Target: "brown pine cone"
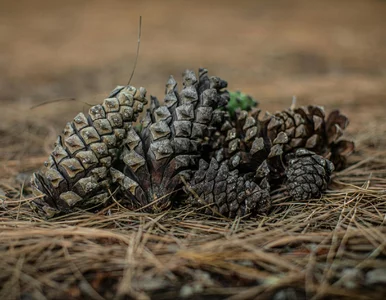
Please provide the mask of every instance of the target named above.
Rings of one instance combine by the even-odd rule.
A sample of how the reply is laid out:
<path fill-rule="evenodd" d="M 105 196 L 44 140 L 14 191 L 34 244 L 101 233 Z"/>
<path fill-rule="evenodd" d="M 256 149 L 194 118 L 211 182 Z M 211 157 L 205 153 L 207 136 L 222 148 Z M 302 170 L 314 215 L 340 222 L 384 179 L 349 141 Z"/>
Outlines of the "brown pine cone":
<path fill-rule="evenodd" d="M 182 185 L 181 176 L 188 182 L 193 172 L 198 168 L 198 161 L 201 156 L 206 142 L 212 133 L 219 129 L 223 122 L 225 111 L 223 110 L 229 99 L 228 91 L 221 91 L 228 84 L 217 77 L 208 77 L 206 69 L 200 69 L 198 81 L 193 71 L 187 70 L 183 75 L 183 88 L 179 93 L 176 88 L 177 84 L 172 76 L 166 84 L 165 105 L 160 105 L 158 100 L 154 97 L 151 98 L 151 106 L 143 122 L 143 128 L 141 132 L 129 131 L 121 156 L 121 161 L 125 164 L 116 166 L 113 177 L 120 185 L 125 198 L 130 200 L 130 206 L 137 208 L 146 207 L 148 211 L 160 211 L 170 206 L 172 194 Z"/>
<path fill-rule="evenodd" d="M 55 148 L 45 164 L 45 168 L 39 172 L 33 174 L 32 183 L 35 196 L 40 198 L 34 201 L 39 212 L 48 217 L 51 217 L 60 212 L 68 212 L 77 207 L 90 207 L 104 202 L 108 197 L 106 190 L 111 187 L 112 181 L 110 174 L 110 168 L 116 159 L 132 122 L 136 120 L 138 113 L 142 111 L 143 105 L 147 103 L 145 96 L 147 91 L 143 88 L 137 89 L 131 86 L 117 87 L 101 105 L 92 106 L 87 116 L 80 112 L 73 121 L 68 123 L 55 143 Z"/>
<path fill-rule="evenodd" d="M 237 111 L 234 118 L 228 117 L 224 124 L 211 145 L 213 150 L 223 149 L 225 158 L 230 160 L 232 166 L 242 172 L 256 172 L 256 182 L 263 178 L 268 177 L 269 182 L 275 181 L 278 183 L 285 179 L 285 173 L 286 165 L 284 161 L 285 156 L 299 148 L 306 148 L 333 161 L 337 169 L 343 168 L 346 162 L 346 158 L 354 149 L 354 143 L 340 138 L 348 123 L 348 119 L 337 111 L 333 111 L 326 120 L 323 108 L 318 106 L 310 106 L 290 109 L 272 115 L 267 113 L 260 121 L 258 117 L 260 111 L 256 110 L 250 114 L 245 111 Z"/>
<path fill-rule="evenodd" d="M 295 154 L 288 155 L 288 166 L 286 170 L 286 174 L 287 178 L 286 185 L 290 195 L 296 200 L 307 200 L 313 198 L 319 198 L 323 192 L 327 189 L 331 174 L 334 170 L 334 166 L 332 162 L 324 158 L 323 157 L 305 149 L 297 149 Z"/>
<path fill-rule="evenodd" d="M 319 106 L 306 106 L 286 110 L 273 115 L 267 114 L 262 121 L 266 124 L 266 135 L 269 139 L 274 147 L 279 144 L 276 148 L 280 148 L 279 152 L 288 153 L 298 148 L 305 148 L 331 160 L 334 164 L 337 170 L 343 168 L 346 162 L 346 156 L 350 154 L 354 149 L 354 142 L 339 139 L 343 135 L 343 131 L 348 125 L 348 118 L 336 110 L 331 112 L 326 119 L 324 109 Z"/>
<path fill-rule="evenodd" d="M 246 175 L 240 175 L 237 169 L 230 171 L 229 166 L 229 161 L 225 160 L 217 159 L 213 157 L 209 163 L 200 159 L 199 168 L 194 174 L 192 179 L 184 190 L 190 194 L 189 201 L 194 205 L 204 208 L 205 213 L 214 215 L 217 214 L 233 218 L 237 216 L 254 215 L 268 212 L 271 205 L 269 186 L 268 182 L 265 178 L 259 185 Z"/>

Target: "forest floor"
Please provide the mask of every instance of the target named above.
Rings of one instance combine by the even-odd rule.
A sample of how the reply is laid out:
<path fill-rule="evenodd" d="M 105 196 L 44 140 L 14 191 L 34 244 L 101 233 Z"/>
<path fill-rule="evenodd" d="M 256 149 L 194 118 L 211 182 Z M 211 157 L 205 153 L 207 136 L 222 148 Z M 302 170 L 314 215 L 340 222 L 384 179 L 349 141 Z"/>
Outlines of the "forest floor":
<path fill-rule="evenodd" d="M 159 1 L 74 1 L 21 0 L 0 4 L 0 104 L 2 116 L 0 128 L 0 299 L 128 299 L 132 298 L 237 299 L 383 299 L 386 295 L 386 108 L 386 1 L 377 0 L 307 1 L 206 1 L 182 2 L 177 0 Z M 272 211 L 268 216 L 252 220 L 229 220 L 209 218 L 191 210 L 184 209 L 153 215 L 127 211 L 115 203 L 96 214 L 81 212 L 48 221 L 38 218 L 29 207 L 33 197 L 28 195 L 28 177 L 43 164 L 64 124 L 92 104 L 100 103 L 115 86 L 127 84 L 136 56 L 139 15 L 143 17 L 140 56 L 131 85 L 142 86 L 161 99 L 167 78 L 172 73 L 180 83 L 180 74 L 187 68 L 207 67 L 210 72 L 228 81 L 230 90 L 241 90 L 254 96 L 262 110 L 274 111 L 288 108 L 295 94 L 298 105 L 315 104 L 324 106 L 327 112 L 338 108 L 351 120 L 345 137 L 356 141 L 356 150 L 349 160 L 349 167 L 335 175 L 330 190 L 323 198 L 302 203 L 280 199 L 274 202 Z M 66 99 L 34 108 L 39 103 Z"/>

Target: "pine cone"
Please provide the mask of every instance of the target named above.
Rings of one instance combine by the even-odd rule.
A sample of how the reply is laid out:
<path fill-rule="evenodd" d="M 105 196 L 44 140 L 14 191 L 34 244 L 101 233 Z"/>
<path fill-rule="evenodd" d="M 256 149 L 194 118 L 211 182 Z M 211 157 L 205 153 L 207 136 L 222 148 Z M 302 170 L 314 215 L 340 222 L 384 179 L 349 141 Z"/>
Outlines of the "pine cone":
<path fill-rule="evenodd" d="M 112 180 L 109 169 L 116 159 L 132 122 L 136 120 L 138 113 L 142 111 L 143 105 L 147 103 L 145 96 L 147 91 L 143 88 L 137 89 L 131 86 L 117 87 L 101 105 L 92 106 L 87 117 L 81 112 L 75 117 L 73 121 L 68 123 L 55 143 L 55 148 L 45 164 L 45 168 L 39 172 L 33 174 L 32 185 L 35 195 L 40 198 L 34 202 L 40 212 L 50 218 L 60 212 L 68 212 L 77 207 L 90 207 L 104 202 L 108 197 L 106 190 L 111 187 Z"/>
<path fill-rule="evenodd" d="M 317 106 L 304 106 L 299 108 L 286 110 L 273 115 L 267 114 L 262 121 L 266 124 L 266 135 L 274 146 L 276 140 L 282 146 L 276 146 L 286 154 L 298 148 L 305 148 L 318 154 L 330 159 L 334 164 L 337 170 L 343 168 L 346 162 L 345 157 L 351 153 L 354 149 L 354 143 L 350 141 L 339 140 L 348 124 L 348 119 L 337 110 L 330 113 L 326 120 L 323 107 Z"/>
<path fill-rule="evenodd" d="M 317 198 L 321 196 L 322 192 L 326 190 L 329 182 L 331 174 L 334 170 L 334 166 L 332 162 L 324 158 L 323 157 L 305 149 L 297 149 L 294 155 L 292 154 L 287 156 L 288 162 L 288 167 L 286 171 L 287 180 L 286 185 L 290 195 L 296 200 L 307 200 L 313 198 Z"/>
<path fill-rule="evenodd" d="M 130 206 L 137 208 L 146 207 L 148 211 L 159 211 L 169 207 L 171 203 L 170 199 L 172 194 L 182 185 L 181 176 L 188 182 L 193 172 L 198 168 L 198 161 L 202 154 L 202 149 L 212 133 L 219 129 L 223 122 L 225 111 L 222 110 L 228 102 L 229 98 L 228 91 L 220 91 L 227 86 L 226 82 L 217 77 L 208 78 L 206 69 L 200 69 L 198 82 L 193 71 L 187 70 L 183 76 L 183 88 L 179 94 L 176 89 L 177 84 L 172 76 L 166 84 L 165 105 L 160 105 L 158 100 L 154 97 L 151 98 L 151 106 L 143 123 L 143 128 L 141 132 L 129 131 L 121 156 L 121 161 L 125 164 L 115 167 L 119 170 L 114 170 L 113 175 L 114 180 L 119 183 L 126 199 L 130 199 Z"/>
<path fill-rule="evenodd" d="M 354 150 L 354 144 L 349 141 L 339 139 L 348 123 L 348 119 L 337 111 L 333 111 L 326 120 L 323 108 L 316 106 L 309 106 L 296 109 L 289 109 L 272 115 L 268 113 L 260 120 L 258 118 L 260 111 L 256 110 L 250 114 L 245 111 L 237 111 L 234 118 L 229 117 L 212 143 L 213 153 L 219 149 L 223 149 L 225 158 L 231 162 L 232 166 L 242 172 L 256 172 L 256 180 L 268 177 L 269 182 L 275 181 L 278 183 L 285 178 L 286 165 L 283 158 L 288 154 L 299 148 L 306 148 L 333 161 L 337 169 L 345 167 L 346 157 Z"/>
<path fill-rule="evenodd" d="M 205 213 L 210 214 L 218 214 L 233 218 L 237 216 L 254 215 L 267 212 L 271 205 L 268 181 L 265 179 L 259 185 L 246 175 L 240 175 L 237 169 L 230 171 L 229 166 L 229 161 L 225 160 L 221 161 L 221 156 L 217 155 L 217 158 L 212 158 L 209 164 L 201 159 L 199 164 L 199 168 L 195 173 L 193 177 L 185 191 L 191 194 L 189 200 L 193 205 L 205 208 Z"/>
<path fill-rule="evenodd" d="M 341 170 L 345 168 L 347 164 L 347 158 L 355 149 L 354 142 L 343 139 L 340 139 L 343 133 L 342 131 L 348 126 L 349 122 L 346 116 L 340 114 L 339 110 L 336 110 L 330 113 L 325 124 L 325 129 L 327 133 L 327 144 L 330 145 L 326 148 L 329 150 L 324 153 L 324 156 L 334 163 L 335 170 Z"/>

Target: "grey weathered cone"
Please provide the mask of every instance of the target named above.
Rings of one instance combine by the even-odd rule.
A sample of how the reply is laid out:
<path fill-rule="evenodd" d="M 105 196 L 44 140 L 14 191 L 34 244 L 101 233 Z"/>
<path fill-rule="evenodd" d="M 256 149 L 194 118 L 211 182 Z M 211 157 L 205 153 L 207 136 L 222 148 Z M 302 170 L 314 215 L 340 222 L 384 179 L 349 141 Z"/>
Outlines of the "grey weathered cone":
<path fill-rule="evenodd" d="M 226 81 L 214 76 L 209 77 L 206 69 L 200 69 L 198 79 L 193 71 L 187 70 L 183 75 L 182 90 L 178 91 L 176 82 L 172 76 L 167 82 L 162 105 L 156 97 L 151 97 L 150 106 L 142 120 L 140 129 L 132 124 L 147 102 L 144 89 L 129 86 L 116 88 L 102 104 L 91 107 L 88 116 L 80 114 L 67 124 L 44 168 L 33 175 L 32 184 L 39 199 L 34 201 L 39 212 L 48 217 L 104 203 L 113 196 L 129 208 L 147 211 L 161 211 L 181 202 L 181 196 L 193 205 L 203 206 L 206 213 L 230 216 L 254 215 L 268 212 L 270 205 L 270 192 L 285 183 L 294 197 L 316 197 L 326 189 L 330 172 L 330 157 L 339 168 L 344 166 L 346 157 L 353 149 L 353 143 L 339 139 L 348 122 L 346 117 L 337 112 L 331 113 L 326 121 L 323 109 L 314 105 L 267 115 L 262 119 L 258 118 L 258 111 L 250 113 L 239 111 L 232 117 L 225 108 L 229 100 Z M 317 160 L 314 155 L 324 162 L 325 175 L 317 173 L 323 184 L 319 184 L 319 177 L 315 177 L 318 192 L 299 192 L 297 179 L 293 179 L 291 170 L 298 168 L 307 170 L 307 158 Z M 303 147 L 316 153 L 302 156 L 296 150 Z M 295 155 L 294 161 L 284 159 L 291 154 Z M 183 187 L 188 195 L 180 195 Z M 306 171 L 304 178 L 310 178 Z"/>
<path fill-rule="evenodd" d="M 88 207 L 102 203 L 108 199 L 107 189 L 111 188 L 112 180 L 110 169 L 112 165 L 117 159 L 122 145 L 126 139 L 129 130 L 146 103 L 146 90 L 142 88 L 137 89 L 131 86 L 117 87 L 101 105 L 96 105 L 91 107 L 87 116 L 80 112 L 70 123 L 69 121 L 55 143 L 55 147 L 41 171 L 33 174 L 32 185 L 35 196 L 39 197 L 34 203 L 40 212 L 48 218 L 62 212 L 70 212 L 75 207 Z"/>
<path fill-rule="evenodd" d="M 229 98 L 228 92 L 222 90 L 227 86 L 226 82 L 217 77 L 208 77 L 206 69 L 200 69 L 198 80 L 193 71 L 187 70 L 183 75 L 183 88 L 179 93 L 176 88 L 177 84 L 173 77 L 167 81 L 163 106 L 155 97 L 151 97 L 151 105 L 142 123 L 142 129 L 139 133 L 132 130 L 128 133 L 126 141 L 122 148 L 121 160 L 114 166 L 113 178 L 120 186 L 127 199 L 130 199 L 131 206 L 137 208 L 146 207 L 148 211 L 160 211 L 172 205 L 170 200 L 175 191 L 182 187 L 181 175 L 187 182 L 191 179 L 194 171 L 198 168 L 198 162 L 202 154 L 202 146 L 212 133 L 216 131 L 222 124 L 225 112 L 223 109 Z M 130 188 L 125 184 L 130 182 Z"/>

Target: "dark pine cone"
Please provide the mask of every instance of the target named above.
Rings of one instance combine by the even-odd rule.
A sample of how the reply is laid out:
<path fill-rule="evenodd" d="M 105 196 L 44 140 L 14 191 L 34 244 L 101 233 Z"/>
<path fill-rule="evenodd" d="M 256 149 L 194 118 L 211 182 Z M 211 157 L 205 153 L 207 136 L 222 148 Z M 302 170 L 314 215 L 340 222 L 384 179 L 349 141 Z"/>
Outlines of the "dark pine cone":
<path fill-rule="evenodd" d="M 330 180 L 330 176 L 334 169 L 333 163 L 319 155 L 305 149 L 297 149 L 295 153 L 288 155 L 288 166 L 286 170 L 286 174 L 287 178 L 286 185 L 291 196 L 296 200 L 305 200 L 313 198 L 319 198 L 321 194 L 327 187 Z"/>
<path fill-rule="evenodd" d="M 193 177 L 188 186 L 184 189 L 191 194 L 189 201 L 194 205 L 204 207 L 207 214 L 218 214 L 231 217 L 249 215 L 255 215 L 259 213 L 266 213 L 269 209 L 271 204 L 268 181 L 265 178 L 259 185 L 255 182 L 252 177 L 246 174 L 240 175 L 237 169 L 231 171 L 229 167 L 229 160 L 224 160 L 221 162 L 221 155 L 217 155 L 215 159 L 214 156 L 209 163 L 200 159 L 199 170 L 195 172 Z"/>
<path fill-rule="evenodd" d="M 198 167 L 198 162 L 202 155 L 202 146 L 212 133 L 219 129 L 223 122 L 225 111 L 223 110 L 229 99 L 228 91 L 221 91 L 227 86 L 226 82 L 217 77 L 208 77 L 206 69 L 200 69 L 198 81 L 193 71 L 187 70 L 183 75 L 183 88 L 179 93 L 176 88 L 177 84 L 173 77 L 167 81 L 165 94 L 164 105 L 160 105 L 159 101 L 154 97 L 151 98 L 151 106 L 142 123 L 143 130 L 136 132 L 133 128 L 129 131 L 122 149 L 121 159 L 112 168 L 113 180 L 119 184 L 121 192 L 128 201 L 131 208 L 146 208 L 146 211 L 162 211 L 171 205 L 171 199 L 174 194 L 182 185 L 181 176 L 188 182 L 193 173 Z"/>

